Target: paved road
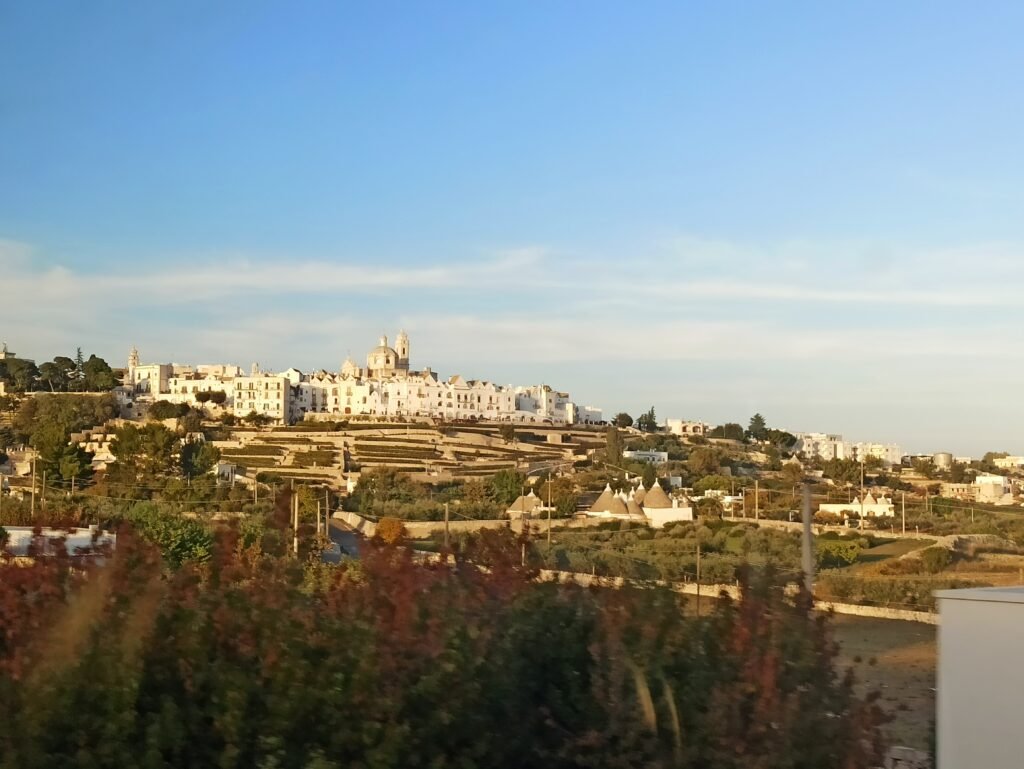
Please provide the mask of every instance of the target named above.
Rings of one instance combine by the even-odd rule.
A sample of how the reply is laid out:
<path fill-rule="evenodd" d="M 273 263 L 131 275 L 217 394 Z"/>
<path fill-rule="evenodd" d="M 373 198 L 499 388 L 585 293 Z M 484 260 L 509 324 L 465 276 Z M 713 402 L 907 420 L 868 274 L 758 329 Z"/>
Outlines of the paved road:
<path fill-rule="evenodd" d="M 340 522 L 331 519 L 329 531 L 330 538 L 339 548 L 335 551 L 324 551 L 323 556 L 324 562 L 333 563 L 338 563 L 343 556 L 359 558 L 359 536 Z"/>

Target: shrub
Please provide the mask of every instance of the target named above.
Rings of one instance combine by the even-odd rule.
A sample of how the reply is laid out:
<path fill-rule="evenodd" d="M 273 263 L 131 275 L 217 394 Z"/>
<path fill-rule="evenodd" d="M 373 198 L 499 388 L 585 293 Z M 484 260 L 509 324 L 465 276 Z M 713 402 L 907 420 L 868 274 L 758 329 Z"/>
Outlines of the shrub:
<path fill-rule="evenodd" d="M 921 552 L 920 557 L 926 571 L 931 574 L 937 574 L 949 567 L 952 564 L 953 558 L 951 551 L 942 547 L 930 547 Z"/>
<path fill-rule="evenodd" d="M 160 400 L 151 405 L 148 412 L 149 417 L 156 420 L 163 420 L 182 417 L 189 412 L 190 408 L 187 404 L 175 404 L 164 400 Z"/>
<path fill-rule="evenodd" d="M 825 540 L 817 542 L 816 557 L 819 568 L 842 568 L 853 564 L 857 559 L 861 551 L 861 546 L 855 541 Z"/>
<path fill-rule="evenodd" d="M 407 533 L 403 523 L 395 518 L 387 517 L 380 520 L 376 526 L 375 537 L 385 544 L 390 545 L 394 545 L 406 538 Z"/>

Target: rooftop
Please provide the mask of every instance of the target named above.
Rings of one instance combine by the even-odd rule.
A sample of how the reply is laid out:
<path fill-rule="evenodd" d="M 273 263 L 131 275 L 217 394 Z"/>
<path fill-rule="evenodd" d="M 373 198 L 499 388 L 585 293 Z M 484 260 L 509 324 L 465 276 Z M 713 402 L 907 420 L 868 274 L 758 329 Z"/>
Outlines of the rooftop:
<path fill-rule="evenodd" d="M 999 587 L 957 589 L 935 591 L 935 597 L 942 599 L 1024 604 L 1024 586 L 1004 586 Z"/>

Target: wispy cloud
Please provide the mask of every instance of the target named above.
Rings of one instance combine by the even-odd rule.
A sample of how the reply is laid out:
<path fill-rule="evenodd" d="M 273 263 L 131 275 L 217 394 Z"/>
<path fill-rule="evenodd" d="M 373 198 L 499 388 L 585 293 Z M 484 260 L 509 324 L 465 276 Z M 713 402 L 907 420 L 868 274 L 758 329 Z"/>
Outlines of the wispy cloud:
<path fill-rule="evenodd" d="M 528 283 L 528 271 L 546 253 L 540 248 L 521 248 L 498 252 L 469 263 L 449 263 L 424 267 L 405 267 L 296 259 L 284 257 L 274 259 L 224 258 L 202 261 L 184 259 L 158 269 L 132 269 L 131 265 L 119 265 L 117 269 L 99 273 L 82 273 L 59 265 L 29 267 L 25 257 L 32 250 L 22 244 L 12 244 L 8 249 L 0 240 L 0 264 L 10 271 L 6 283 L 15 302 L 19 296 L 25 301 L 58 301 L 82 296 L 105 297 L 117 296 L 123 301 L 176 304 L 207 301 L 242 295 L 301 295 L 357 293 L 384 294 L 407 290 L 440 291 L 477 287 L 490 288 Z"/>

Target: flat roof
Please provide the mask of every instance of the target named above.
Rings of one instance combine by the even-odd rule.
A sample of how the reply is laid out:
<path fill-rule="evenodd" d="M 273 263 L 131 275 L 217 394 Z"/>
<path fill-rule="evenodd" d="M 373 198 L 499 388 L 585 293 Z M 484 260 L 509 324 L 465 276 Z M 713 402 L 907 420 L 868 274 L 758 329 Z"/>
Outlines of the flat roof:
<path fill-rule="evenodd" d="M 974 588 L 942 590 L 935 592 L 935 596 L 940 599 L 975 601 L 1024 604 L 1024 586 L 1008 586 L 1004 587 Z"/>

